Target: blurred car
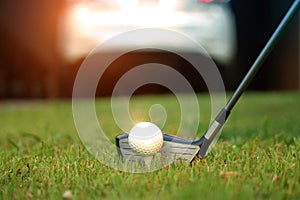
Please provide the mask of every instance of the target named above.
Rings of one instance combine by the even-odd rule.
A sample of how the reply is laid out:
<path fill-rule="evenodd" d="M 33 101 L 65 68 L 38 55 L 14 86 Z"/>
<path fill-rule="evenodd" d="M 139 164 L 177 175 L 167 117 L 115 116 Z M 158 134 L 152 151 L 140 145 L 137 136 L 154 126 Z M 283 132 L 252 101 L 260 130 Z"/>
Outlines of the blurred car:
<path fill-rule="evenodd" d="M 60 49 L 65 58 L 71 61 L 86 56 L 92 49 L 105 40 L 125 31 L 128 31 L 140 28 L 164 28 L 184 34 L 201 44 L 207 51 L 214 60 L 223 65 L 229 65 L 234 57 L 236 48 L 236 39 L 235 20 L 229 4 L 229 0 L 108 0 L 92 0 L 78 1 L 70 1 L 68 10 L 64 21 L 62 21 L 60 33 Z M 190 52 L 194 49 L 188 49 Z"/>

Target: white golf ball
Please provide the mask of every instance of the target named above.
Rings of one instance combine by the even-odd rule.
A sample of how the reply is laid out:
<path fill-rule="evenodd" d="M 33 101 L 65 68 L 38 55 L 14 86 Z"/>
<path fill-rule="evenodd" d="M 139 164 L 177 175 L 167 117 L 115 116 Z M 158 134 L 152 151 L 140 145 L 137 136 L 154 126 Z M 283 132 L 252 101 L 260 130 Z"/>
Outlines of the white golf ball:
<path fill-rule="evenodd" d="M 135 151 L 141 154 L 146 155 L 150 155 L 155 153 L 159 151 L 161 148 L 163 144 L 163 135 L 160 129 L 155 124 L 148 122 L 141 122 L 137 124 L 130 130 L 128 138 L 128 142 L 131 148 Z"/>

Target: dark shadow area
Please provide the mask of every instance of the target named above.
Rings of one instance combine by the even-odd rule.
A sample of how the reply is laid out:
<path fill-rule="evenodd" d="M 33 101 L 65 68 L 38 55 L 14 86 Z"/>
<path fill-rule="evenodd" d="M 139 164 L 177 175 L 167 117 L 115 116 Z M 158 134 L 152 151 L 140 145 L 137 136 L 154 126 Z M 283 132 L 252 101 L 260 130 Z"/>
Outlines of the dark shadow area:
<path fill-rule="evenodd" d="M 287 11 L 294 1 L 293 0 L 281 1 L 274 1 L 270 0 L 262 1 L 255 0 L 251 1 L 243 1 L 233 0 L 231 4 L 236 17 L 238 48 L 235 65 L 235 72 L 236 76 L 234 80 L 236 86 L 252 64 L 276 28 Z M 284 34 L 267 59 L 254 81 L 250 84 L 249 89 L 256 90 L 299 90 L 299 11 L 298 15 L 292 20 Z"/>
<path fill-rule="evenodd" d="M 113 90 L 116 84 L 120 78 L 130 70 L 138 66 L 149 63 L 158 63 L 169 67 L 179 72 L 190 84 L 195 92 L 199 92 L 208 91 L 205 83 L 198 71 L 186 60 L 180 56 L 174 53 L 161 50 L 151 49 L 144 49 L 130 52 L 122 55 L 109 66 L 105 71 L 99 81 L 99 84 L 96 92 L 97 96 L 111 96 Z M 148 84 L 143 87 L 140 87 L 134 94 L 145 94 L 166 93 L 171 92 L 167 88 L 158 84 Z M 191 56 L 195 56 L 199 60 L 204 63 L 210 60 L 206 57 L 198 53 L 185 52 L 182 54 L 188 54 Z M 136 76 L 148 76 L 145 74 L 131 74 L 133 78 Z M 157 76 L 167 76 L 164 74 L 157 74 Z"/>
<path fill-rule="evenodd" d="M 0 53 L 0 98 L 59 98 L 71 97 L 75 77 L 84 57 L 79 57 L 73 60 L 66 60 L 58 50 L 58 44 L 61 40 L 58 29 L 70 1 L 60 0 L 42 1 L 36 0 L 2 0 L 0 4 L 0 36 L 1 40 Z M 270 0 L 262 1 L 255 0 L 249 1 L 232 0 L 231 4 L 236 20 L 238 48 L 236 58 L 228 67 L 216 63 L 222 75 L 227 90 L 234 90 L 242 79 L 292 3 L 292 0 L 280 1 L 274 1 Z M 265 63 L 262 69 L 249 87 L 250 90 L 299 90 L 299 13 L 289 26 L 284 35 L 274 49 Z M 205 92 L 206 88 L 202 80 L 187 62 L 169 53 L 147 52 L 134 52 L 118 59 L 106 72 L 102 80 L 108 84 L 103 88 L 98 90 L 97 95 L 102 96 L 110 95 L 112 89 L 118 78 L 127 70 L 142 63 L 157 62 L 173 67 L 187 78 L 196 92 Z M 162 93 L 167 92 L 165 88 L 157 85 L 147 86 L 140 89 L 135 93 Z"/>

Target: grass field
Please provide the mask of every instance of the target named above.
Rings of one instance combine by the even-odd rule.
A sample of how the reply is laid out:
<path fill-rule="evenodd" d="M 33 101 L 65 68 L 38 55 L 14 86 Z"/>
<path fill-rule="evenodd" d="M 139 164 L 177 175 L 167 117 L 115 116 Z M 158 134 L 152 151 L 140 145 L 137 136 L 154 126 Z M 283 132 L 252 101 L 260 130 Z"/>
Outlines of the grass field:
<path fill-rule="evenodd" d="M 117 171 L 106 166 L 97 161 L 85 149 L 78 138 L 72 116 L 71 101 L 67 100 L 62 101 L 0 102 L 0 199 L 60 199 L 64 197 L 74 199 L 204 199 L 300 199 L 300 93 L 246 93 L 237 104 L 223 130 L 221 137 L 213 151 L 209 153 L 205 159 L 196 161 L 191 165 L 187 163 L 178 163 L 154 172 L 142 174 L 134 174 Z M 160 103 L 166 106 L 169 116 L 163 131 L 173 133 L 178 123 L 178 106 L 176 101 L 170 94 L 165 96 L 145 96 L 135 98 L 132 104 L 132 112 L 140 117 L 139 119 L 147 120 L 147 116 L 143 109 L 154 103 Z M 97 113 L 106 132 L 111 133 L 108 137 L 112 140 L 120 131 L 112 119 L 109 106 L 110 102 L 106 99 L 99 99 L 96 103 Z M 210 118 L 209 100 L 208 96 L 200 94 L 199 99 L 201 110 L 201 122 L 199 130 L 199 136 L 207 128 Z"/>

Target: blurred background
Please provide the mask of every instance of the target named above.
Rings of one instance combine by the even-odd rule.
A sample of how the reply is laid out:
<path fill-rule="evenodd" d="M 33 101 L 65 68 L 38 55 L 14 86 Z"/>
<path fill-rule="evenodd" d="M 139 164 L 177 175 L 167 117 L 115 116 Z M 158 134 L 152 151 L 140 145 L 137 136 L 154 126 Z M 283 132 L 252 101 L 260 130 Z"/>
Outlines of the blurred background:
<path fill-rule="evenodd" d="M 294 0 L 267 0 L 263 1 L 255 0 L 250 1 L 228 0 L 107 0 L 1 0 L 0 5 L 0 36 L 1 40 L 0 53 L 0 99 L 7 99 L 22 98 L 26 99 L 37 98 L 71 98 L 73 83 L 80 65 L 90 51 L 102 42 L 122 32 L 139 28 L 165 28 L 177 31 L 190 37 L 203 45 L 215 62 L 221 73 L 227 90 L 234 90 L 247 71 Z M 271 54 L 249 89 L 262 91 L 271 90 L 300 90 L 299 71 L 299 13 L 289 26 L 284 35 Z M 205 91 L 205 87 L 199 86 L 198 81 L 199 77 L 195 77 L 193 71 L 185 61 L 169 52 L 158 51 L 146 49 L 129 53 L 119 59 L 106 71 L 103 79 L 105 87 L 97 92 L 97 96 L 109 96 L 114 85 L 120 76 L 134 66 L 148 62 L 159 61 L 168 56 L 168 63 L 163 63 L 175 68 L 183 73 L 191 81 L 196 92 Z M 147 86 L 139 89 L 139 93 L 155 93 L 168 92 L 164 89 L 156 86 Z M 183 51 L 193 54 L 194 50 L 188 47 L 182 47 Z"/>

